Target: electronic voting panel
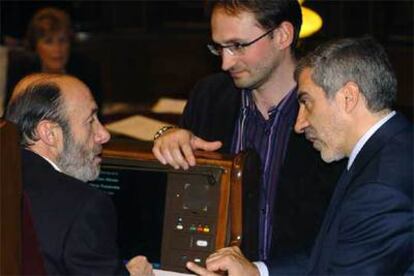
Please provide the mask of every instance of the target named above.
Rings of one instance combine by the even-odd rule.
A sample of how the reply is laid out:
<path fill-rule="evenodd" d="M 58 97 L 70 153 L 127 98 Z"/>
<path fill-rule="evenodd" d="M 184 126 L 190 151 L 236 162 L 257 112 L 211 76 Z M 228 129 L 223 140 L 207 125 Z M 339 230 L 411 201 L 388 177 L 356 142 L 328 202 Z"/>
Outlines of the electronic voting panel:
<path fill-rule="evenodd" d="M 156 268 L 180 272 L 188 272 L 185 267 L 186 261 L 192 261 L 203 265 L 208 255 L 220 248 L 233 244 L 240 245 L 246 221 L 242 221 L 243 211 L 253 212 L 254 208 L 242 205 L 242 198 L 247 196 L 254 201 L 256 197 L 254 188 L 250 188 L 246 185 L 245 191 L 242 191 L 244 181 L 251 181 L 253 187 L 259 175 L 255 165 L 247 174 L 242 167 L 253 159 L 246 153 L 234 156 L 226 156 L 215 153 L 196 153 L 197 165 L 187 170 L 177 170 L 159 163 L 152 154 L 150 148 L 127 143 L 112 143 L 104 148 L 101 173 L 98 179 L 89 184 L 108 193 L 112 198 L 118 214 L 118 239 L 121 257 L 126 261 L 136 255 L 145 255 Z M 256 244 L 254 231 L 249 226 L 249 244 Z M 252 212 L 251 217 L 257 217 Z"/>

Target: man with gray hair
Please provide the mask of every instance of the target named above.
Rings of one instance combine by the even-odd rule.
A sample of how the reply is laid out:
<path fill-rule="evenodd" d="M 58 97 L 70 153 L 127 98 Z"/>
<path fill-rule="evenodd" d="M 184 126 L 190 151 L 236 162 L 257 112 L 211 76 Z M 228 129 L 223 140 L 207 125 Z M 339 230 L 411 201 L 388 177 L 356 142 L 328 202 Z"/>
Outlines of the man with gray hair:
<path fill-rule="evenodd" d="M 110 135 L 97 118 L 97 106 L 87 86 L 78 79 L 67 75 L 35 74 L 23 79 L 16 85 L 5 117 L 16 124 L 21 134 L 23 179 L 23 188 L 29 199 L 36 233 L 47 273 L 63 275 L 121 275 L 129 273 L 118 257 L 118 250 L 116 242 L 117 222 L 114 207 L 109 197 L 101 192 L 90 187 L 84 182 L 92 180 L 98 176 L 100 169 L 102 145 L 110 140 Z M 152 275 L 152 268 L 144 256 L 136 256 L 126 264 L 131 275 Z"/>
<path fill-rule="evenodd" d="M 299 62 L 295 71 L 295 78 L 298 83 L 298 98 L 300 107 L 295 126 L 295 131 L 304 134 L 320 152 L 323 160 L 328 163 L 348 157 L 348 164 L 337 184 L 313 249 L 307 272 L 311 275 L 401 275 L 407 272 L 414 259 L 413 149 L 413 126 L 400 114 L 391 108 L 396 96 L 397 82 L 385 51 L 373 38 L 360 38 L 358 39 L 342 39 L 322 45 Z M 252 267 L 237 248 L 224 248 L 213 254 L 206 260 L 206 270 L 192 263 L 187 264 L 188 268 L 201 275 L 214 275 L 215 271 L 228 271 L 230 275 L 259 275 L 258 271 L 247 270 Z M 270 261 L 266 263 L 271 267 L 275 262 Z"/>
<path fill-rule="evenodd" d="M 343 39 L 321 46 L 299 62 L 294 75 L 299 84 L 298 96 L 300 108 L 295 127 L 296 132 L 304 133 L 306 137 L 321 154 L 323 161 L 330 162 L 349 157 L 347 167 L 338 183 L 314 247 L 309 268 L 309 274 L 394 275 L 405 273 L 414 259 L 413 149 L 413 126 L 403 116 L 392 109 L 397 90 L 397 81 L 385 51 L 374 39 L 367 37 L 356 39 Z"/>

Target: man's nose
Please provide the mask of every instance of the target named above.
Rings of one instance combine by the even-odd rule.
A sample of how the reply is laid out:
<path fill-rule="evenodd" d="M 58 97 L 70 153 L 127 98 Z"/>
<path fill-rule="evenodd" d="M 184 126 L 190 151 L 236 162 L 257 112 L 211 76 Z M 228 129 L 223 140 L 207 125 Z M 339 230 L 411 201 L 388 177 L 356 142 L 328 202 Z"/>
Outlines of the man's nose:
<path fill-rule="evenodd" d="M 96 133 L 96 141 L 100 144 L 104 144 L 108 142 L 110 140 L 111 136 L 110 134 L 104 126 L 99 122 L 98 123 L 98 127 Z"/>
<path fill-rule="evenodd" d="M 308 128 L 309 124 L 307 120 L 307 117 L 306 112 L 303 107 L 300 107 L 295 124 L 294 129 L 296 133 L 303 133 L 307 126 Z"/>
<path fill-rule="evenodd" d="M 223 49 L 221 56 L 222 60 L 222 65 L 221 67 L 223 71 L 227 71 L 233 67 L 237 60 L 237 56 L 231 54 L 228 50 L 229 49 Z"/>

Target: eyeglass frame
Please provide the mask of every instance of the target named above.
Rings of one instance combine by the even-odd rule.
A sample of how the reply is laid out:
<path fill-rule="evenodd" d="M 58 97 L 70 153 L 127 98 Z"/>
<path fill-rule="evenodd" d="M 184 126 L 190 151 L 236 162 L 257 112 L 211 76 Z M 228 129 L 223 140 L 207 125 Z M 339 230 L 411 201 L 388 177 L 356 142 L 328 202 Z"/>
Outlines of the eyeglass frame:
<path fill-rule="evenodd" d="M 278 27 L 274 27 L 258 37 L 249 42 L 243 43 L 236 43 L 238 42 L 229 45 L 225 45 L 225 46 L 215 43 L 209 43 L 206 45 L 209 50 L 213 55 L 217 56 L 221 56 L 223 52 L 223 48 L 225 51 L 226 49 L 229 54 L 233 56 L 238 55 L 242 55 L 245 48 L 252 45 L 268 35 L 276 29 Z"/>

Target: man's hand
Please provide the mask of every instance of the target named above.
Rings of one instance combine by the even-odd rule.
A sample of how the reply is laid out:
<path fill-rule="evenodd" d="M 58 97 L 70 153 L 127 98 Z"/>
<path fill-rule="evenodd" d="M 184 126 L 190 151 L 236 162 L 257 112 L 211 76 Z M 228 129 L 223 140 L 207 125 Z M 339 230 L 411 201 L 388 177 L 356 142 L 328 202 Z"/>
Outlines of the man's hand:
<path fill-rule="evenodd" d="M 167 131 L 160 137 L 154 141 L 153 149 L 152 150 L 156 158 L 164 165 L 168 164 L 177 169 L 181 168 L 183 169 L 187 169 L 191 166 L 195 166 L 196 163 L 193 151 L 200 149 L 207 151 L 214 151 L 220 148 L 222 145 L 221 141 L 208 142 L 196 136 L 188 130 L 182 129 L 174 128 Z"/>
<path fill-rule="evenodd" d="M 245 257 L 240 250 L 239 247 L 234 246 L 232 247 L 223 248 L 212 254 L 207 258 L 206 263 L 206 268 L 201 267 L 189 261 L 186 265 L 188 269 L 197 274 L 203 276 L 212 276 L 221 275 L 220 272 L 227 272 L 229 276 L 237 276 L 241 275 L 248 276 L 258 276 L 260 275 L 259 271 L 255 265 L 245 258 Z"/>
<path fill-rule="evenodd" d="M 144 256 L 136 256 L 130 260 L 126 265 L 127 268 L 131 276 L 154 276 L 154 271 L 153 273 L 152 265 L 148 262 L 146 257 Z"/>

